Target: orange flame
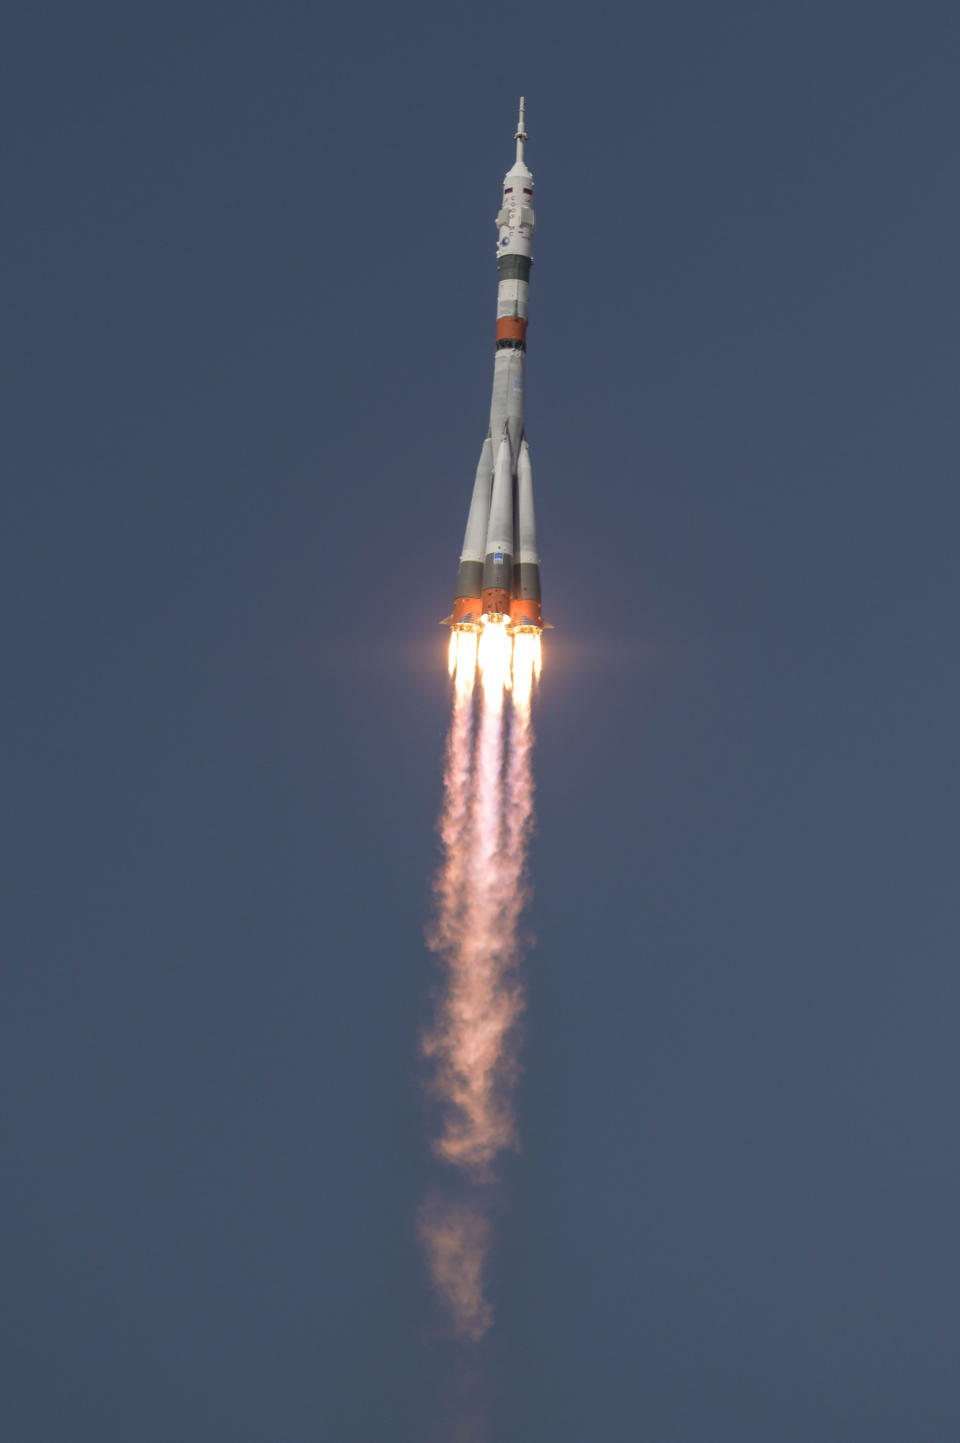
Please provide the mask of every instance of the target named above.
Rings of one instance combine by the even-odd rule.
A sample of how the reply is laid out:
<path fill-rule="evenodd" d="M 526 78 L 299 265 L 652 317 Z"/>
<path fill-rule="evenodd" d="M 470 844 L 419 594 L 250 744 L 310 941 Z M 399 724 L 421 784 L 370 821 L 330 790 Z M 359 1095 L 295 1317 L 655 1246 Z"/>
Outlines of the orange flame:
<path fill-rule="evenodd" d="M 502 706 L 504 692 L 511 685 L 511 635 L 502 623 L 486 619 L 479 639 L 478 662 L 486 705 L 499 712 Z"/>
<path fill-rule="evenodd" d="M 514 701 L 523 706 L 529 706 L 534 679 L 539 679 L 542 666 L 541 634 L 532 632 L 520 632 L 513 637 L 513 659 L 512 670 Z"/>
<path fill-rule="evenodd" d="M 448 657 L 448 669 L 450 676 L 454 679 L 456 696 L 462 700 L 472 693 L 477 669 L 478 639 L 476 632 L 452 629 Z"/>

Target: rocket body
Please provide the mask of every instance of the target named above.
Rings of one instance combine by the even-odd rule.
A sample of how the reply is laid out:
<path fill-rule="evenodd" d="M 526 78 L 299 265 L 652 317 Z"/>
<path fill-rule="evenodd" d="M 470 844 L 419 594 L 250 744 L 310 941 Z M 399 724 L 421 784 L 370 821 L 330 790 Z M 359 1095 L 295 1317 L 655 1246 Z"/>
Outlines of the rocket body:
<path fill-rule="evenodd" d="M 516 631 L 539 631 L 543 628 L 530 456 L 525 434 L 524 409 L 524 377 L 529 289 L 534 226 L 533 179 L 524 159 L 524 102 L 521 98 L 515 163 L 503 180 L 500 212 L 497 216 L 497 261 L 499 274 L 493 384 L 488 433 L 481 450 L 468 517 L 450 625 L 460 629 L 478 629 L 485 620 L 504 623 Z"/>

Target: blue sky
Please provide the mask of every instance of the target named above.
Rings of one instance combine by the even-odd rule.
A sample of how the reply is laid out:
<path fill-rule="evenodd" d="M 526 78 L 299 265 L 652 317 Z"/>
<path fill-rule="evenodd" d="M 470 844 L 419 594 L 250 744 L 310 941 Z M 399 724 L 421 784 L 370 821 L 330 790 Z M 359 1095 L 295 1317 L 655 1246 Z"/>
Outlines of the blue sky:
<path fill-rule="evenodd" d="M 5 464 L 9 862 L 3 1035 L 8 1431 L 20 1442 L 450 1440 L 449 1412 L 475 1396 L 496 1443 L 810 1443 L 938 1443 L 957 1434 L 957 917 L 956 438 L 958 17 L 952 5 L 373 6 L 12 6 L 3 49 L 8 261 Z M 438 1340 L 415 1238 L 415 1209 L 433 1177 L 418 1096 L 416 1048 L 434 974 L 424 943 L 448 697 L 442 635 L 489 397 L 496 281 L 494 215 L 521 91 L 538 191 L 527 394 L 549 638 L 538 726 L 530 1001 L 519 1102 L 524 1151 L 511 1165 L 492 1282 L 498 1328 L 477 1358 Z"/>

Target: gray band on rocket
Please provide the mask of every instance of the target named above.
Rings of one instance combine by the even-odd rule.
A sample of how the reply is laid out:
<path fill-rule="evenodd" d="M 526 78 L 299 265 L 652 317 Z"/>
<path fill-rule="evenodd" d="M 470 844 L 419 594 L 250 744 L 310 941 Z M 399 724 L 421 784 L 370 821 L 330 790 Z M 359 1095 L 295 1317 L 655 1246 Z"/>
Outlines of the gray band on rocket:
<path fill-rule="evenodd" d="M 539 564 L 519 561 L 514 563 L 513 572 L 513 595 L 515 599 L 541 601 L 540 577 Z"/>
<path fill-rule="evenodd" d="M 484 566 L 483 562 L 475 560 L 463 560 L 460 565 L 455 593 L 455 598 L 472 597 L 480 597 L 483 583 Z"/>
<path fill-rule="evenodd" d="M 509 552 L 490 552 L 486 557 L 483 569 L 483 591 L 494 589 L 501 589 L 510 593 L 512 588 L 513 570 L 513 558 Z"/>
<path fill-rule="evenodd" d="M 498 268 L 500 280 L 518 279 L 528 281 L 532 262 L 530 257 L 516 254 L 509 254 L 498 258 Z"/>

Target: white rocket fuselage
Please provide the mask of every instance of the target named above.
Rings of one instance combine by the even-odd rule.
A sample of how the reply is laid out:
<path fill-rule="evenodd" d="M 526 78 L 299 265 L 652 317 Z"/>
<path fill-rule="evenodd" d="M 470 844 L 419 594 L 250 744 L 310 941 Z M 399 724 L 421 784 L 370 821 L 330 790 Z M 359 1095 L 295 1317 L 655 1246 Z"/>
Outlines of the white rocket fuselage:
<path fill-rule="evenodd" d="M 533 178 L 524 160 L 524 102 L 521 98 L 515 164 L 504 178 L 501 208 L 497 216 L 499 277 L 495 359 L 489 430 L 479 460 L 465 536 L 451 625 L 474 630 L 486 619 L 504 622 L 515 630 L 541 630 L 542 620 L 531 467 L 524 425 L 524 375 L 530 270 L 534 227 Z"/>

